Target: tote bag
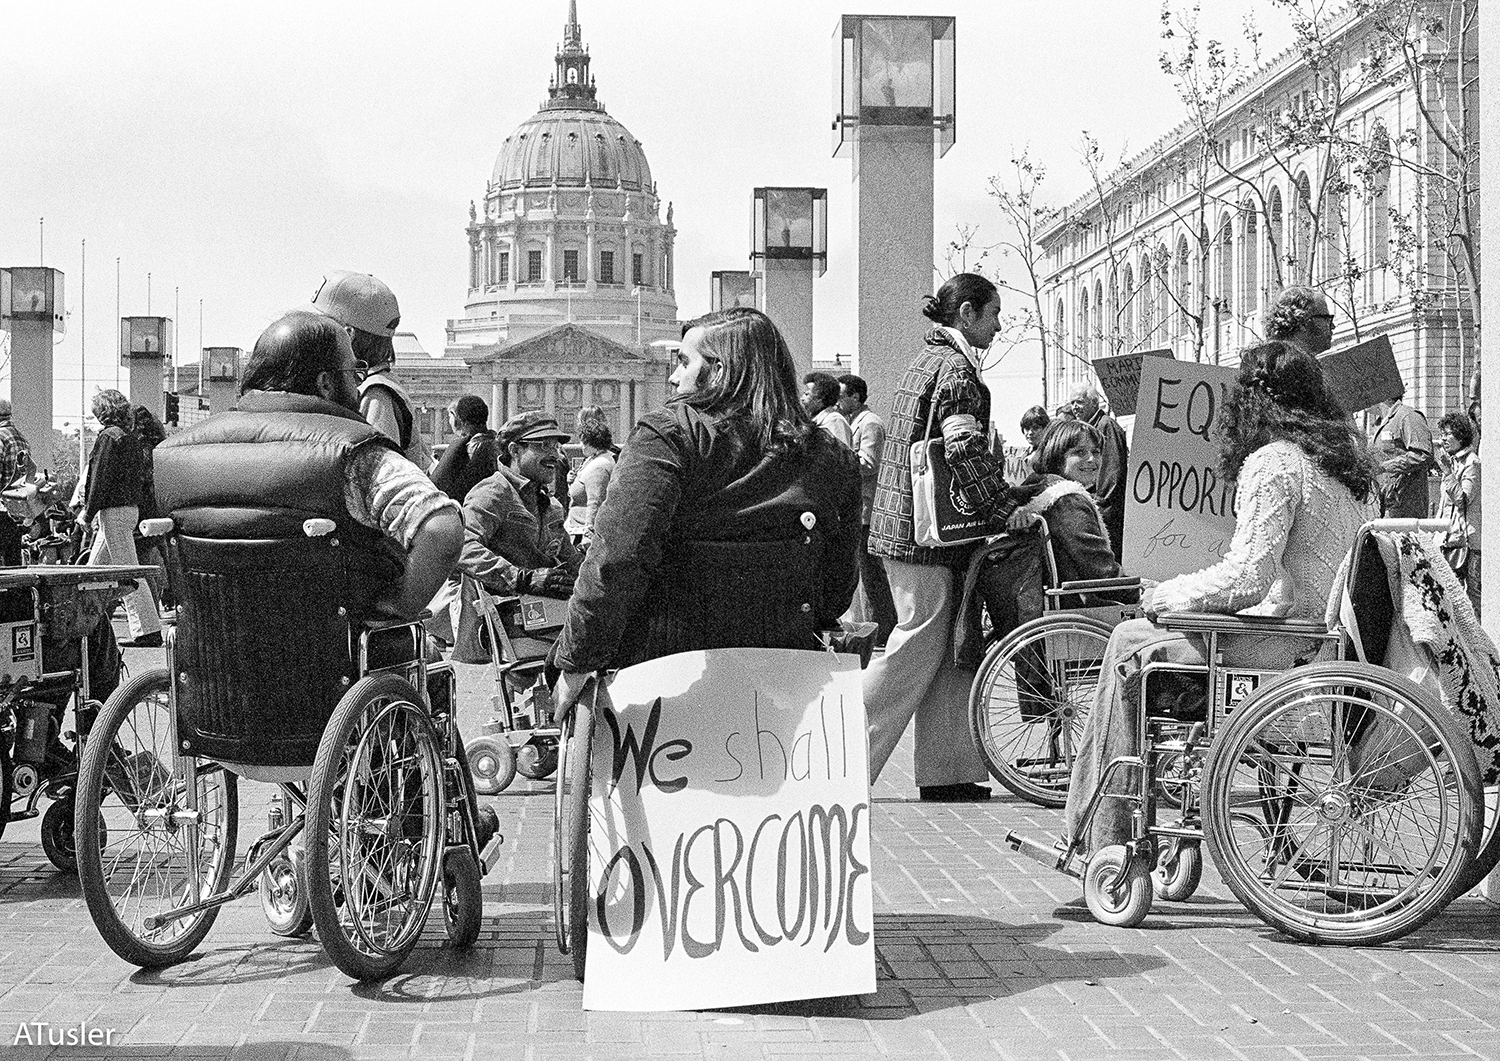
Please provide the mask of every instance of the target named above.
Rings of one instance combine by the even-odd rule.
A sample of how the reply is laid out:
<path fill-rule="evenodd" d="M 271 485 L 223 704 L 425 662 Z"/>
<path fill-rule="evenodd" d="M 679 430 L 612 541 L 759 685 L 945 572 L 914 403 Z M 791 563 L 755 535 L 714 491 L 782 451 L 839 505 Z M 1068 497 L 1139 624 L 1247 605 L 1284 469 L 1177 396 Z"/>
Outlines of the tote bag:
<path fill-rule="evenodd" d="M 954 476 L 947 462 L 943 437 L 932 438 L 935 401 L 930 404 L 924 439 L 910 446 L 909 456 L 913 497 L 913 524 L 915 543 L 920 546 L 937 547 L 956 546 L 986 538 L 989 522 L 987 514 L 968 511 L 954 487 Z"/>

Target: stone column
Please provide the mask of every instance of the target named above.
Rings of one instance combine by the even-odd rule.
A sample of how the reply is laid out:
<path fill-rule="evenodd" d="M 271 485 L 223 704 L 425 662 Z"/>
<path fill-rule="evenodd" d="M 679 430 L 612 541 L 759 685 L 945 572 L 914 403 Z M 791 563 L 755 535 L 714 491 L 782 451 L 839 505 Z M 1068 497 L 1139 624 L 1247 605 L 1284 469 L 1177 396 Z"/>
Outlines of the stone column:
<path fill-rule="evenodd" d="M 544 393 L 544 410 L 550 416 L 556 416 L 556 391 L 558 380 L 551 378 L 543 379 Z"/>
<path fill-rule="evenodd" d="M 920 313 L 921 298 L 933 292 L 934 218 L 933 212 L 934 182 L 933 141 L 931 130 L 895 127 L 865 127 L 852 145 L 857 268 L 856 372 L 869 383 L 871 408 L 889 422 L 891 403 L 904 372 L 919 351 L 926 324 Z"/>
<path fill-rule="evenodd" d="M 492 382 L 490 386 L 489 428 L 497 431 L 507 417 L 503 407 L 504 395 L 502 384 L 498 382 Z"/>
<path fill-rule="evenodd" d="M 518 382 L 512 378 L 505 381 L 505 418 L 508 419 L 516 414 L 519 410 L 519 393 Z"/>
<path fill-rule="evenodd" d="M 131 404 L 143 406 L 151 411 L 160 421 L 165 414 L 163 370 L 164 362 L 162 357 L 134 356 L 128 359 L 128 396 Z"/>
<path fill-rule="evenodd" d="M 237 403 L 238 390 L 239 384 L 237 380 L 209 380 L 206 384 L 210 415 L 234 409 Z"/>
<path fill-rule="evenodd" d="M 50 319 L 14 319 L 9 322 L 10 340 L 10 388 L 14 425 L 31 444 L 33 459 L 38 468 L 52 467 L 54 343 L 54 325 Z M 158 370 L 157 405 L 161 405 L 160 375 Z"/>
<path fill-rule="evenodd" d="M 813 352 L 813 294 L 814 264 L 812 260 L 780 259 L 767 258 L 758 263 L 765 276 L 761 288 L 763 295 L 762 310 L 773 320 L 786 340 L 795 362 L 800 383 L 801 377 L 812 370 Z"/>

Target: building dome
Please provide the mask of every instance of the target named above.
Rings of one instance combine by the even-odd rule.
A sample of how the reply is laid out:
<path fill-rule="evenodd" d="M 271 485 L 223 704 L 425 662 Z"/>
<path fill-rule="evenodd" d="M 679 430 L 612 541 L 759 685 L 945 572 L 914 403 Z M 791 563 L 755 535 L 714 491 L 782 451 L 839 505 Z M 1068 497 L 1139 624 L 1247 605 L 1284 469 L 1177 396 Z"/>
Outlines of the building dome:
<path fill-rule="evenodd" d="M 597 105 L 591 108 L 548 106 L 531 117 L 505 140 L 493 170 L 493 185 L 505 190 L 556 185 L 578 187 L 589 185 L 602 188 L 621 187 L 628 190 L 651 192 L 650 170 L 640 142 L 622 125 Z"/>

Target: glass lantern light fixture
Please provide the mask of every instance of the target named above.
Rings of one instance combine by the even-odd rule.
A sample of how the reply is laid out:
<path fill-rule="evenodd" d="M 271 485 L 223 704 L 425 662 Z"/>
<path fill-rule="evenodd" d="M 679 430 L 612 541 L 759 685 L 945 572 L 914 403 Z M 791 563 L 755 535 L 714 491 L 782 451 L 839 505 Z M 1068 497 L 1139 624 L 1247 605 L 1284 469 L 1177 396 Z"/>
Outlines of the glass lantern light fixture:
<path fill-rule="evenodd" d="M 901 16 L 843 15 L 833 35 L 835 73 L 832 130 L 835 157 L 843 157 L 849 145 L 863 135 L 883 134 L 893 139 L 902 131 L 930 130 L 939 158 L 955 143 L 955 18 L 948 16 Z"/>
<path fill-rule="evenodd" d="M 800 187 L 759 187 L 754 190 L 752 221 L 752 259 L 757 271 L 762 271 L 766 260 L 809 260 L 815 265 L 817 275 L 824 275 L 827 265 L 827 190 L 822 188 Z"/>
<path fill-rule="evenodd" d="M 169 318 L 149 316 L 145 317 L 123 317 L 120 322 L 120 352 L 122 364 L 139 359 L 163 359 L 172 345 L 173 323 Z"/>
<path fill-rule="evenodd" d="M 64 274 L 59 270 L 37 266 L 0 269 L 0 323 L 15 321 L 51 322 L 54 333 L 64 333 L 66 318 L 64 291 Z"/>
<path fill-rule="evenodd" d="M 203 350 L 203 362 L 206 367 L 206 378 L 211 382 L 233 382 L 238 380 L 241 355 L 242 351 L 234 347 L 208 347 Z"/>
<path fill-rule="evenodd" d="M 755 308 L 757 304 L 755 275 L 745 270 L 720 270 L 711 273 L 711 292 L 710 311 L 716 311 L 737 307 Z"/>

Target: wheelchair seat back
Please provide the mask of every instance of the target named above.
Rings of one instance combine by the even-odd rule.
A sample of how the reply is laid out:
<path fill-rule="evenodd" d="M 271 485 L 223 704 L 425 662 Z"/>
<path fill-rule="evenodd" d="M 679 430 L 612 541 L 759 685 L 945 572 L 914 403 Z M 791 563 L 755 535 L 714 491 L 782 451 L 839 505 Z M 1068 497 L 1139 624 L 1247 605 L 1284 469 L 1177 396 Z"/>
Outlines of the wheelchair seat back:
<path fill-rule="evenodd" d="M 178 534 L 171 539 L 168 558 L 180 592 L 173 663 L 180 749 L 206 757 L 267 766 L 311 765 L 322 733 L 343 694 L 358 675 L 351 647 L 355 618 L 346 604 L 350 584 L 340 550 L 325 540 L 305 538 L 266 540 L 218 540 Z"/>

